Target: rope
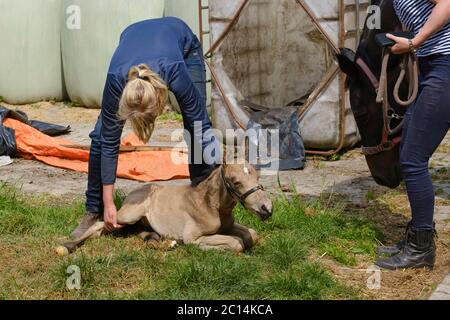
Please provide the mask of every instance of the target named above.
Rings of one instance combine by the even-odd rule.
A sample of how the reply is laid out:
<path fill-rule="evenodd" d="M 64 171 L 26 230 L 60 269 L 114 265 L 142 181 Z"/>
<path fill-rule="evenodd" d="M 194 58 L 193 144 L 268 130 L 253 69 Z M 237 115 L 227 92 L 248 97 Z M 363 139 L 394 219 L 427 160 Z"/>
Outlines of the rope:
<path fill-rule="evenodd" d="M 412 53 L 404 55 L 403 60 L 400 66 L 401 67 L 401 71 L 394 88 L 393 95 L 396 103 L 404 107 L 408 107 L 417 99 L 419 88 L 419 81 L 418 60 L 416 55 Z M 396 113 L 389 103 L 388 88 L 388 73 L 387 71 L 391 54 L 389 50 L 384 50 L 383 57 L 382 67 L 379 84 L 376 101 L 383 104 L 383 108 L 386 132 L 390 135 L 398 133 L 402 129 L 404 122 L 404 118 Z M 406 77 L 406 68 L 408 69 L 409 91 L 407 100 L 402 100 L 400 97 L 400 88 Z M 390 123 L 392 119 L 396 119 L 401 120 L 400 124 L 396 127 L 392 128 Z"/>

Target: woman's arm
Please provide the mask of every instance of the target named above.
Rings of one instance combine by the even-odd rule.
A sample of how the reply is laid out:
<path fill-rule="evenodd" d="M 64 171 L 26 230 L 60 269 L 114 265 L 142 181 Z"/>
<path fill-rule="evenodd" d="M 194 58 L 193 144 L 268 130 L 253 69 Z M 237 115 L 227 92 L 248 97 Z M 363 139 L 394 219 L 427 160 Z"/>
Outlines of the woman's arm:
<path fill-rule="evenodd" d="M 123 227 L 117 223 L 117 209 L 114 202 L 114 184 L 111 185 L 104 185 L 103 188 L 104 215 L 105 226 L 108 231 L 118 230 Z"/>
<path fill-rule="evenodd" d="M 170 65 L 166 67 L 166 72 L 167 82 L 171 91 L 173 92 L 182 109 L 185 119 L 190 126 L 194 127 L 194 121 L 200 121 L 209 122 L 208 114 L 203 110 L 206 110 L 206 106 L 205 101 L 200 94 L 194 84 L 185 63 L 178 62 Z"/>
<path fill-rule="evenodd" d="M 412 41 L 415 48 L 419 48 L 432 36 L 448 23 L 450 19 L 450 0 L 427 0 L 434 3 L 437 4 L 436 5 L 433 11 L 428 20 L 424 26 Z M 410 51 L 410 45 L 408 39 L 394 36 L 390 34 L 386 36 L 390 39 L 395 41 L 397 43 L 391 49 L 392 53 L 397 54 L 402 54 L 406 53 Z"/>
<path fill-rule="evenodd" d="M 120 143 L 124 123 L 118 119 L 117 114 L 120 100 L 123 90 L 122 85 L 114 75 L 109 74 L 107 80 L 103 96 L 101 118 L 102 122 L 101 139 L 102 146 L 101 163 L 101 175 L 103 186 L 104 219 L 106 228 L 111 231 L 122 227 L 117 224 L 117 210 L 114 201 L 114 186 L 116 181 L 116 177 L 119 153 Z"/>
<path fill-rule="evenodd" d="M 449 22 L 450 18 L 450 0 L 428 0 L 436 4 L 436 6 L 427 22 L 416 37 L 412 40 L 415 47 L 419 47 L 425 42 L 433 35 L 440 30 Z"/>

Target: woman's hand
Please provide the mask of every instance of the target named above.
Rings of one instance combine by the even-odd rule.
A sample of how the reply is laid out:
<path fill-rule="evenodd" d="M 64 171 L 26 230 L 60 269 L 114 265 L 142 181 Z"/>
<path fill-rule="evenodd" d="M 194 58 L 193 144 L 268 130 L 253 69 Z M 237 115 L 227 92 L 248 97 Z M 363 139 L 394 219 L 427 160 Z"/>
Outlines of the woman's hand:
<path fill-rule="evenodd" d="M 120 229 L 123 227 L 117 223 L 117 210 L 115 205 L 114 203 L 107 206 L 105 206 L 104 212 L 104 216 L 105 228 L 110 232 Z"/>
<path fill-rule="evenodd" d="M 103 190 L 103 200 L 105 208 L 104 211 L 104 216 L 105 228 L 110 232 L 120 229 L 123 227 L 117 223 L 117 209 L 114 202 L 114 185 L 104 185 Z"/>
<path fill-rule="evenodd" d="M 391 34 L 386 34 L 386 37 L 391 40 L 395 41 L 396 43 L 395 45 L 391 47 L 391 52 L 394 54 L 402 54 L 409 53 L 411 50 L 410 46 L 409 39 L 395 36 Z M 411 41 L 413 41 L 413 45 L 415 44 L 414 40 Z"/>

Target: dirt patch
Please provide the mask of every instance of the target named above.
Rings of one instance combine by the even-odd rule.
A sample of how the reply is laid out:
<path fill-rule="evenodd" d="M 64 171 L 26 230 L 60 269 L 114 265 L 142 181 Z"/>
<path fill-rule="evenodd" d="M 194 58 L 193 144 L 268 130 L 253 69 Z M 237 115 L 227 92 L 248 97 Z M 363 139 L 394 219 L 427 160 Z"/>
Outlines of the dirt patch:
<path fill-rule="evenodd" d="M 438 285 L 450 272 L 450 252 L 447 244 L 442 244 L 442 242 L 438 242 L 437 247 L 437 259 L 435 267 L 432 271 L 423 269 L 413 270 L 385 271 L 381 271 L 380 276 L 380 287 L 376 289 L 369 289 L 368 285 L 371 281 L 370 277 L 375 275 L 375 270 L 372 262 L 365 262 L 360 264 L 356 267 L 348 268 L 337 264 L 334 260 L 324 257 L 318 260 L 323 264 L 335 275 L 338 280 L 350 286 L 365 299 L 384 300 L 424 300 L 428 299 Z M 450 236 L 447 233 L 446 238 Z"/>
<path fill-rule="evenodd" d="M 350 268 L 340 265 L 325 256 L 320 260 L 342 281 L 352 287 L 366 299 L 387 300 L 398 299 L 403 300 L 428 299 L 438 285 L 450 272 L 450 233 L 448 229 L 439 230 L 439 236 L 436 241 L 437 247 L 437 261 L 434 269 L 430 271 L 423 269 L 417 270 L 381 271 L 381 287 L 376 289 L 369 289 L 367 285 L 370 277 L 374 275 L 374 262 L 377 256 L 367 257 L 359 262 L 358 266 Z M 392 245 L 403 238 L 406 225 L 410 218 L 410 210 L 406 196 L 402 195 L 402 191 L 395 191 L 399 194 L 385 194 L 374 200 L 370 200 L 369 206 L 362 208 L 349 204 L 346 209 L 347 214 L 368 219 L 372 222 L 380 233 L 379 245 Z"/>

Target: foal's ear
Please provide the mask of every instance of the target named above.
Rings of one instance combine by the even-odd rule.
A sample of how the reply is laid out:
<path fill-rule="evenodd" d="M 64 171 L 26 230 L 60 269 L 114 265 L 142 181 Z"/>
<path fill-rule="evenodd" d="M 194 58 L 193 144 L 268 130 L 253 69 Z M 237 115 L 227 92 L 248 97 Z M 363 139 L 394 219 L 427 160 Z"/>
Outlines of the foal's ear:
<path fill-rule="evenodd" d="M 353 79 L 355 79 L 358 75 L 358 68 L 356 62 L 356 55 L 354 51 L 350 49 L 346 48 L 342 48 L 340 52 L 341 53 L 336 53 L 336 58 L 337 60 L 341 70 L 349 77 Z"/>

